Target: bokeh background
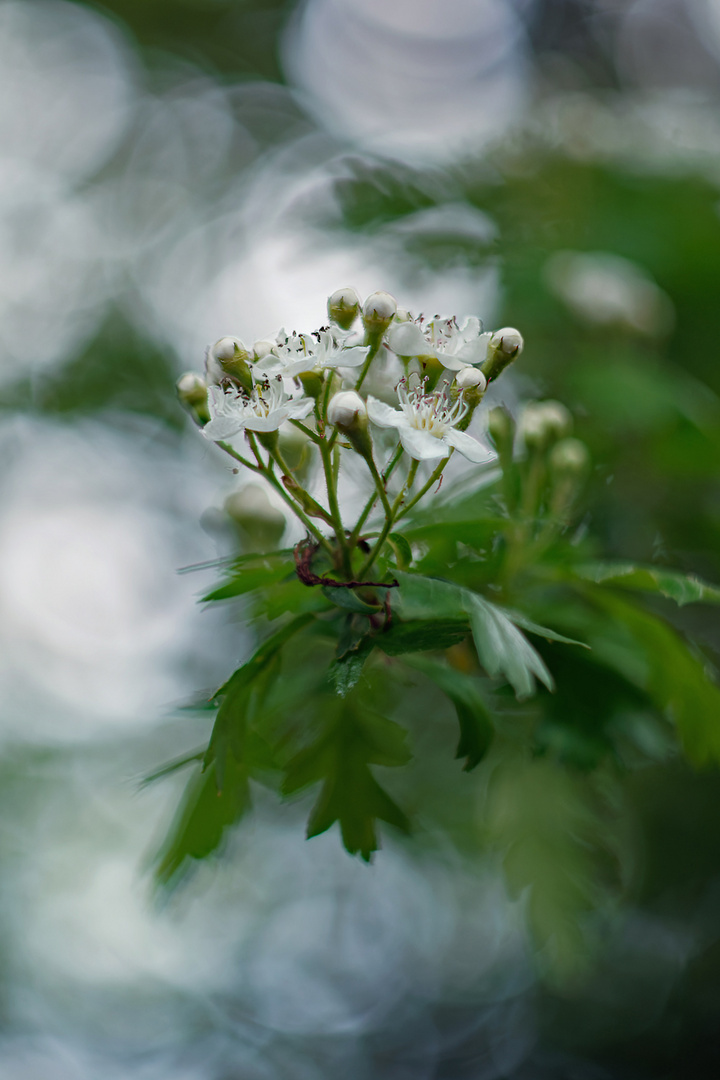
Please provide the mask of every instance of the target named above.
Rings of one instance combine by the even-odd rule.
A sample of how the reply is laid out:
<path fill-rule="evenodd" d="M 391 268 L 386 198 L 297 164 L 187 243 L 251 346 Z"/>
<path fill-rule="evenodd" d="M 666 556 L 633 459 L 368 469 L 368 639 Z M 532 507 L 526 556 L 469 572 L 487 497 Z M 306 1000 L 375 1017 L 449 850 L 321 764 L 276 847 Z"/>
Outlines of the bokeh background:
<path fill-rule="evenodd" d="M 154 892 L 149 867 L 182 789 L 183 775 L 143 788 L 143 774 L 207 739 L 208 718 L 184 706 L 221 682 L 247 648 L 241 609 L 204 611 L 195 602 L 213 575 L 176 571 L 231 552 L 238 537 L 224 504 L 239 482 L 178 409 L 173 384 L 182 370 L 201 367 L 205 344 L 229 333 L 248 339 L 322 323 L 326 296 L 338 286 L 389 290 L 410 310 L 482 315 L 488 327 L 518 325 L 528 345 L 510 384 L 514 397 L 557 396 L 571 407 L 596 462 L 586 501 L 587 521 L 610 555 L 672 565 L 720 582 L 720 2 L 714 0 L 276 0 L 0 0 L 0 701 L 0 1075 L 8 1080 L 207 1080 L 344 1077 L 361 1080 L 593 1080 L 720 1076 L 720 784 L 715 773 L 694 774 L 665 748 L 646 748 L 650 764 L 626 777 L 616 828 L 629 853 L 626 888 L 572 979 L 554 977 L 525 931 L 522 896 L 510 896 L 502 872 L 502 837 L 488 840 L 485 778 L 468 776 L 466 815 L 409 847 L 390 837 L 370 868 L 350 860 L 333 834 L 304 843 L 301 806 L 280 807 L 258 788 L 254 819 L 240 829 L 223 861 L 206 865 L 171 896 Z M 549 880 L 576 872 L 562 835 L 570 790 L 550 806 L 544 786 L 511 797 L 548 824 L 531 856 Z M 669 615 L 712 657 L 720 651 L 720 620 L 691 606 Z M 437 801 L 460 774 L 452 762 L 434 780 Z"/>

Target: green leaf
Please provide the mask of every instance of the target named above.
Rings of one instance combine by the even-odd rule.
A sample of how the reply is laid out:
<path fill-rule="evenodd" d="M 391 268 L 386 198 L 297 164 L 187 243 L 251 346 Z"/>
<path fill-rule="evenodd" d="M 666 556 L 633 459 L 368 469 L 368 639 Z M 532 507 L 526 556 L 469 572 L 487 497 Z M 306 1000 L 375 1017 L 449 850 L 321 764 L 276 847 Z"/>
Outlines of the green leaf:
<path fill-rule="evenodd" d="M 360 679 L 365 662 L 372 648 L 372 644 L 370 647 L 362 646 L 354 651 L 348 651 L 343 656 L 333 660 L 328 670 L 328 678 L 336 691 L 341 697 L 345 697 Z"/>
<path fill-rule="evenodd" d="M 336 606 L 354 613 L 369 615 L 377 614 L 382 608 L 382 603 L 366 603 L 353 589 L 329 586 L 322 586 L 321 590 L 322 594 Z"/>
<path fill-rule="evenodd" d="M 176 758 L 153 772 L 143 777 L 140 781 L 140 787 L 143 788 L 173 773 L 190 764 L 202 761 L 205 755 L 205 751 L 201 748 L 193 753 Z"/>
<path fill-rule="evenodd" d="M 467 621 L 440 619 L 409 622 L 393 621 L 387 630 L 381 631 L 372 638 L 374 644 L 388 655 L 392 656 L 430 650 L 444 650 L 463 641 L 471 629 Z"/>
<path fill-rule="evenodd" d="M 464 770 L 469 771 L 475 768 L 485 756 L 494 736 L 492 719 L 478 686 L 479 680 L 444 664 L 426 658 L 412 657 L 405 662 L 431 679 L 451 701 L 455 707 L 460 728 L 460 737 L 456 752 L 456 758 L 465 758 Z"/>
<path fill-rule="evenodd" d="M 313 615 L 307 613 L 294 618 L 264 642 L 247 662 L 233 674 L 229 680 L 216 692 L 215 699 L 222 698 L 204 761 L 205 769 L 218 757 L 218 784 L 223 784 L 223 772 L 229 748 L 237 761 L 243 761 L 247 714 L 253 683 L 275 658 L 288 640 L 313 621 Z"/>
<path fill-rule="evenodd" d="M 561 634 L 535 622 L 523 614 L 513 609 L 502 608 L 496 605 L 496 609 L 502 612 L 517 626 L 547 640 L 580 647 L 586 649 L 591 648 L 588 644 L 575 638 L 565 636 Z"/>
<path fill-rule="evenodd" d="M 215 763 L 203 773 L 198 772 L 189 783 L 175 822 L 171 828 L 168 840 L 158 859 L 156 877 L 160 883 L 166 885 L 175 877 L 188 859 L 203 859 L 219 848 L 226 829 L 236 824 L 250 808 L 250 797 L 246 770 L 227 752 L 223 769 L 224 779 L 220 786 Z"/>
<path fill-rule="evenodd" d="M 720 603 L 720 588 L 705 582 L 695 576 L 661 568 L 628 563 L 612 563 L 594 562 L 573 567 L 573 573 L 578 577 L 599 584 L 612 585 L 659 594 L 676 602 L 679 606 L 694 602 Z"/>
<path fill-rule="evenodd" d="M 590 594 L 593 600 L 612 617 L 612 624 L 589 640 L 598 655 L 646 693 L 660 711 L 674 723 L 687 756 L 697 766 L 713 763 L 720 764 L 720 687 L 713 681 L 707 662 L 693 651 L 671 627 L 658 617 L 639 608 L 629 601 L 599 588 L 593 588 Z M 619 632 L 624 630 L 630 639 L 630 649 L 617 649 Z M 639 648 L 640 656 L 633 656 L 632 644 Z"/>
<path fill-rule="evenodd" d="M 398 571 L 400 586 L 399 608 L 403 618 L 460 618 L 469 616 L 472 633 L 479 659 L 491 677 L 505 676 L 519 699 L 530 696 L 535 690 L 535 676 L 550 689 L 554 688 L 552 677 L 541 657 L 503 610 L 478 594 L 453 583 Z M 552 632 L 542 628 L 537 628 L 545 635 Z"/>
<path fill-rule="evenodd" d="M 583 925 L 588 912 L 612 903 L 621 887 L 624 867 L 630 861 L 613 829 L 612 803 L 595 795 L 587 780 L 546 759 L 507 759 L 491 776 L 484 816 L 491 840 L 504 852 L 503 865 L 509 889 L 514 896 L 525 894 L 525 910 L 530 930 L 548 974 L 561 981 L 577 974 L 588 961 L 588 944 Z"/>
<path fill-rule="evenodd" d="M 394 552 L 398 569 L 405 570 L 411 565 L 413 556 L 411 547 L 405 536 L 398 532 L 391 532 L 388 536 L 388 540 Z"/>
<path fill-rule="evenodd" d="M 480 661 L 491 677 L 504 676 L 513 688 L 518 699 L 529 697 L 535 692 L 535 676 L 551 691 L 554 687 L 553 679 L 542 658 L 505 613 L 499 608 L 476 594 L 466 591 L 466 602 L 471 621 L 473 637 Z"/>
<path fill-rule="evenodd" d="M 308 838 L 318 835 L 339 821 L 344 845 L 350 854 L 360 854 L 367 862 L 378 846 L 375 822 L 380 819 L 408 833 L 410 825 L 405 814 L 378 783 L 370 770 L 370 765 L 399 766 L 405 764 L 410 756 L 405 743 L 406 733 L 400 726 L 385 718 L 366 712 L 362 712 L 346 703 L 327 720 L 325 729 L 313 744 L 300 752 L 289 762 L 283 789 L 284 794 L 291 794 L 317 782 L 323 782 L 320 794 L 311 812 L 307 829 Z"/>
<path fill-rule="evenodd" d="M 224 600 L 244 595 L 255 590 L 272 586 L 293 575 L 295 569 L 286 552 L 270 554 L 266 556 L 257 555 L 242 557 L 234 561 L 229 575 L 225 582 L 203 597 L 201 602 L 212 602 Z"/>

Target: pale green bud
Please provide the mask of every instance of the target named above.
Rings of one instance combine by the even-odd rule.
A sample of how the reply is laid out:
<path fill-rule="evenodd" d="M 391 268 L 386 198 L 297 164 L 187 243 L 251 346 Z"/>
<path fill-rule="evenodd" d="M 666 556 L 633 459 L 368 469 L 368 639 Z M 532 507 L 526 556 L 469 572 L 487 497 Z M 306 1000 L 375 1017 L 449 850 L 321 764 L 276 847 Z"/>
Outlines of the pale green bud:
<path fill-rule="evenodd" d="M 338 392 L 328 403 L 327 416 L 328 423 L 334 426 L 349 439 L 355 449 L 365 458 L 372 455 L 372 445 L 368 427 L 367 409 L 364 401 L 356 391 L 351 390 Z"/>
<path fill-rule="evenodd" d="M 178 397 L 181 403 L 188 411 L 199 426 L 203 426 L 210 419 L 207 404 L 207 385 L 202 376 L 194 372 L 187 372 L 178 379 L 176 386 Z"/>
<path fill-rule="evenodd" d="M 363 322 L 366 330 L 370 333 L 380 333 L 385 331 L 392 321 L 397 311 L 397 303 L 394 297 L 386 292 L 380 291 L 372 294 L 366 299 L 363 308 Z"/>
<path fill-rule="evenodd" d="M 498 377 L 505 368 L 523 351 L 524 341 L 519 331 L 513 328 L 503 328 L 493 334 L 488 344 L 487 358 L 481 366 L 488 382 Z"/>
<path fill-rule="evenodd" d="M 328 314 L 331 320 L 345 330 L 350 329 L 360 310 L 361 302 L 356 290 L 348 287 L 334 292 L 327 300 Z"/>
<path fill-rule="evenodd" d="M 477 368 L 469 366 L 460 370 L 455 377 L 455 382 L 458 388 L 462 390 L 467 390 L 471 388 L 477 389 L 480 394 L 486 389 L 487 381 L 483 373 Z"/>
<path fill-rule="evenodd" d="M 559 402 L 550 400 L 531 403 L 525 407 L 520 420 L 519 430 L 527 449 L 544 449 L 555 441 L 568 435 L 572 428 L 572 416 L 564 405 Z"/>
<path fill-rule="evenodd" d="M 559 477 L 581 477 L 588 471 L 590 464 L 590 456 L 587 446 L 577 438 L 562 438 L 551 450 L 548 461 L 552 473 Z"/>
<path fill-rule="evenodd" d="M 251 550 L 258 551 L 273 550 L 277 545 L 286 527 L 285 515 L 271 504 L 264 489 L 254 484 L 249 484 L 243 489 L 228 496 L 224 504 L 225 511 L 238 527 L 245 543 Z"/>

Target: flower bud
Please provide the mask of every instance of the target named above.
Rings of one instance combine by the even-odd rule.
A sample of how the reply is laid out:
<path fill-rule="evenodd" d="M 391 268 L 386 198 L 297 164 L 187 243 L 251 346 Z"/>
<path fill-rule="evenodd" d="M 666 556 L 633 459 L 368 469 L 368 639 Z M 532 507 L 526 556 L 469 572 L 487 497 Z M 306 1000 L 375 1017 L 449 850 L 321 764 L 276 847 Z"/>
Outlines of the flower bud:
<path fill-rule="evenodd" d="M 455 383 L 459 389 L 464 390 L 475 388 L 481 393 L 486 389 L 487 382 L 485 377 L 479 369 L 471 366 L 469 366 L 460 370 L 455 377 Z"/>
<path fill-rule="evenodd" d="M 513 328 L 504 328 L 493 333 L 488 345 L 487 357 L 482 366 L 483 372 L 489 382 L 498 377 L 504 369 L 523 351 L 524 341 L 519 331 Z"/>
<path fill-rule="evenodd" d="M 317 401 L 323 389 L 324 385 L 322 372 L 315 371 L 301 372 L 297 377 L 301 384 L 306 395 Z"/>
<path fill-rule="evenodd" d="M 269 551 L 276 547 L 286 527 L 286 519 L 284 514 L 271 504 L 264 489 L 255 484 L 249 484 L 242 489 L 228 496 L 224 504 L 225 512 L 237 526 L 244 543 L 252 551 Z"/>
<path fill-rule="evenodd" d="M 328 422 L 342 431 L 367 421 L 367 411 L 365 403 L 358 393 L 354 391 L 342 391 L 333 396 L 328 405 L 327 414 Z"/>
<path fill-rule="evenodd" d="M 572 427 L 572 417 L 567 408 L 558 401 L 546 401 L 529 403 L 524 409 L 520 423 L 520 431 L 527 448 L 541 450 L 560 439 L 568 435 Z"/>
<path fill-rule="evenodd" d="M 331 320 L 345 330 L 350 328 L 358 315 L 361 303 L 358 294 L 352 287 L 336 290 L 328 299 L 328 314 Z"/>
<path fill-rule="evenodd" d="M 207 385 L 202 376 L 194 372 L 187 372 L 179 378 L 176 384 L 176 388 L 179 400 L 191 415 L 198 425 L 202 426 L 210 420 L 207 402 Z"/>
<path fill-rule="evenodd" d="M 363 322 L 366 330 L 370 333 L 381 333 L 385 331 L 393 319 L 397 310 L 397 303 L 394 297 L 386 292 L 380 291 L 372 294 L 367 298 L 363 306 Z"/>
<path fill-rule="evenodd" d="M 372 456 L 372 444 L 368 427 L 368 420 L 367 409 L 364 401 L 356 391 L 340 391 L 329 401 L 327 412 L 327 420 L 349 439 L 356 451 L 362 456 L 367 459 Z"/>
<path fill-rule="evenodd" d="M 265 340 L 259 340 L 254 343 L 253 348 L 253 360 L 257 361 L 264 358 L 272 352 L 274 346 L 273 342 Z"/>
<path fill-rule="evenodd" d="M 208 383 L 217 385 L 224 378 L 230 378 L 237 382 L 246 392 L 251 393 L 253 386 L 252 374 L 248 365 L 249 355 L 248 351 L 240 339 L 232 337 L 224 337 L 206 349 L 206 376 Z"/>
<path fill-rule="evenodd" d="M 549 465 L 552 473 L 559 477 L 572 477 L 581 476 L 587 472 L 590 464 L 590 456 L 587 446 L 577 438 L 563 438 L 554 446 L 549 456 Z"/>

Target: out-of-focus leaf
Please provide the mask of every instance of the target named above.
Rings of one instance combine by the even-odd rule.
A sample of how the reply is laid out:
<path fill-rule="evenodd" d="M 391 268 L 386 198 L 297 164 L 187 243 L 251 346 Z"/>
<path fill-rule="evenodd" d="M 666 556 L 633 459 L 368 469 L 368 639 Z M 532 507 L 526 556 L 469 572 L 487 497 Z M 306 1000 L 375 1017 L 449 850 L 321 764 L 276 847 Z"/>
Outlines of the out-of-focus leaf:
<path fill-rule="evenodd" d="M 373 646 L 363 645 L 355 651 L 348 651 L 343 656 L 333 660 L 328 671 L 328 677 L 337 692 L 341 697 L 345 697 L 360 679 L 365 662 Z"/>
<path fill-rule="evenodd" d="M 163 766 L 151 773 L 143 777 L 140 782 L 141 787 L 147 786 L 173 773 L 190 764 L 202 761 L 205 755 L 205 750 L 201 748 L 193 753 L 182 756 L 167 763 Z"/>
<path fill-rule="evenodd" d="M 226 828 L 236 824 L 250 808 L 250 798 L 246 769 L 227 750 L 223 770 L 223 780 L 220 788 L 215 763 L 203 772 L 195 775 L 188 786 L 175 822 L 171 828 L 168 840 L 158 860 L 156 875 L 160 884 L 168 884 L 176 875 L 188 858 L 203 859 L 219 848 Z"/>
<path fill-rule="evenodd" d="M 294 565 L 284 556 L 274 554 L 266 556 L 255 556 L 252 561 L 244 560 L 241 566 L 235 566 L 224 584 L 214 589 L 202 598 L 202 602 L 214 602 L 241 596 L 258 589 L 270 587 L 291 576 L 294 572 Z"/>
<path fill-rule="evenodd" d="M 561 980 L 575 974 L 586 962 L 588 944 L 583 928 L 583 916 L 610 900 L 622 883 L 622 848 L 585 779 L 576 776 L 556 764 L 543 759 L 532 761 L 514 759 L 506 762 L 494 772 L 489 787 L 485 819 L 490 837 L 504 852 L 504 869 L 510 891 L 516 896 L 526 893 L 528 925 L 549 975 Z"/>
<path fill-rule="evenodd" d="M 619 586 L 625 588 L 659 594 L 674 601 L 680 606 L 693 602 L 720 603 L 720 588 L 705 582 L 695 576 L 659 567 L 646 566 L 630 563 L 616 563 L 597 562 L 573 566 L 573 575 L 598 584 Z"/>
<path fill-rule="evenodd" d="M 308 819 L 307 838 L 318 835 L 331 827 L 335 821 L 339 822 L 345 848 L 352 854 L 360 854 L 367 862 L 378 846 L 375 823 L 379 818 L 405 832 L 409 832 L 409 823 L 404 813 L 378 783 L 370 770 L 369 765 L 397 766 L 405 764 L 410 756 L 405 741 L 406 732 L 392 721 L 368 712 L 362 712 L 348 703 L 328 717 L 323 732 L 313 744 L 298 753 L 288 764 L 283 788 L 284 794 L 291 794 L 322 780 L 322 789 Z"/>
<path fill-rule="evenodd" d="M 431 679 L 451 701 L 455 707 L 460 727 L 460 737 L 456 752 L 456 758 L 465 758 L 464 770 L 469 771 L 476 767 L 486 754 L 494 735 L 492 719 L 478 686 L 478 679 L 429 658 L 412 656 L 404 661 Z"/>
<path fill-rule="evenodd" d="M 238 762 L 243 761 L 249 693 L 255 680 L 274 659 L 289 639 L 314 620 L 312 614 L 303 614 L 292 620 L 265 641 L 250 659 L 217 691 L 216 698 L 222 698 L 204 761 L 204 769 L 218 758 L 216 769 L 218 784 L 223 785 L 223 773 L 229 749 Z"/>
<path fill-rule="evenodd" d="M 697 766 L 720 762 L 720 687 L 713 680 L 708 664 L 664 621 L 623 598 L 596 586 L 591 593 L 592 599 L 612 617 L 614 623 L 629 633 L 631 640 L 640 651 L 640 664 L 630 656 L 626 658 L 605 635 L 589 641 L 597 653 L 642 688 L 658 708 L 673 721 L 687 756 Z"/>

